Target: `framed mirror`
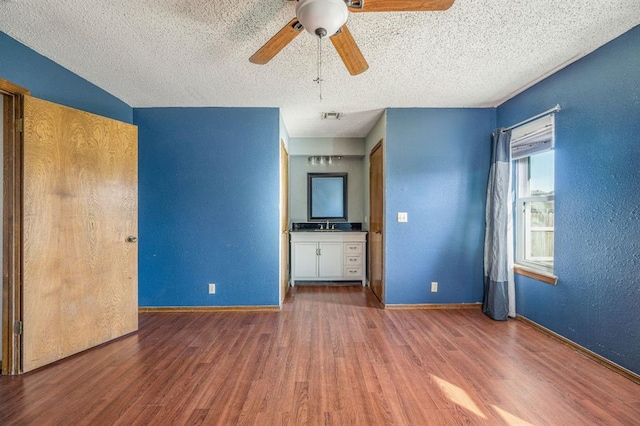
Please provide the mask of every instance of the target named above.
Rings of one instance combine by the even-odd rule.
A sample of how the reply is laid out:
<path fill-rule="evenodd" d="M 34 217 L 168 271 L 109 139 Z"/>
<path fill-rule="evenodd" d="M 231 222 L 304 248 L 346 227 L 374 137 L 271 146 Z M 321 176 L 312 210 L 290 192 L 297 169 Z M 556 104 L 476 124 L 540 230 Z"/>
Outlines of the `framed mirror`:
<path fill-rule="evenodd" d="M 347 173 L 308 173 L 308 186 L 307 190 L 308 206 L 308 222 L 321 221 L 347 221 Z"/>

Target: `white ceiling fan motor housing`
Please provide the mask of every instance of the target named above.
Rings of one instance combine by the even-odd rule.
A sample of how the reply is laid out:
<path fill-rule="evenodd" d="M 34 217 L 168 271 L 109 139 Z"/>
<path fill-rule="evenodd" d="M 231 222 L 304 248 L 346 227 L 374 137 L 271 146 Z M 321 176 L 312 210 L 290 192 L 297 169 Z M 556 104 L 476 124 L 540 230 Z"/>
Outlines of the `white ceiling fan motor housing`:
<path fill-rule="evenodd" d="M 348 17 L 348 10 L 347 6 L 343 0 L 299 0 L 296 9 L 296 16 L 298 20 L 302 25 L 304 29 L 313 35 L 321 37 L 334 35 L 346 22 Z"/>

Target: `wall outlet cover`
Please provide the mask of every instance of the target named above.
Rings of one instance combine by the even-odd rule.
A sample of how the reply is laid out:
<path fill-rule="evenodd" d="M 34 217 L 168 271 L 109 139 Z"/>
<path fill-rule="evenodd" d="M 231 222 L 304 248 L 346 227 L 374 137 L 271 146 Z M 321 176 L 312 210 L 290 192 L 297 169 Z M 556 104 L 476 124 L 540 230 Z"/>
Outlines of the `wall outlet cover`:
<path fill-rule="evenodd" d="M 438 290 L 438 283 L 436 282 L 431 282 L 431 292 L 437 292 Z"/>
<path fill-rule="evenodd" d="M 209 294 L 215 294 L 216 290 L 216 286 L 215 283 L 209 283 L 209 285 L 208 290 Z"/>
<path fill-rule="evenodd" d="M 397 221 L 400 222 L 408 222 L 408 213 L 406 212 L 398 212 L 397 217 Z"/>

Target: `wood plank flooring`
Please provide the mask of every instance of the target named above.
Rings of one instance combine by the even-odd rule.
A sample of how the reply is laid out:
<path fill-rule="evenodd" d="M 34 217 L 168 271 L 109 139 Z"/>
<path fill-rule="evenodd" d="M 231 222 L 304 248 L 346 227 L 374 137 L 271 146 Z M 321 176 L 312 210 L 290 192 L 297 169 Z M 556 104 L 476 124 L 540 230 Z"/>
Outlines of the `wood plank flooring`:
<path fill-rule="evenodd" d="M 305 286 L 292 289 L 282 312 L 140 313 L 140 332 L 18 377 L 0 377 L 0 425 L 134 425 L 211 425 L 216 424 L 281 425 L 327 424 L 336 425 L 458 425 L 537 425 L 640 424 L 640 387 L 519 321 L 494 322 L 477 310 L 381 310 L 370 290 L 357 286 Z"/>

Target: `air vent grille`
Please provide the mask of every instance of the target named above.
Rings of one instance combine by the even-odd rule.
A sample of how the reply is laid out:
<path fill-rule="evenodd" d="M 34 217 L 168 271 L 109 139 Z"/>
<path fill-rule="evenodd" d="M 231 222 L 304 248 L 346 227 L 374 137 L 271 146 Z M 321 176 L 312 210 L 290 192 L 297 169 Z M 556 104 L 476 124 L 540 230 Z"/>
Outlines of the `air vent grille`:
<path fill-rule="evenodd" d="M 333 120 L 338 120 L 342 118 L 344 114 L 340 112 L 322 112 L 321 115 L 321 119 L 326 120 L 324 119 Z"/>

